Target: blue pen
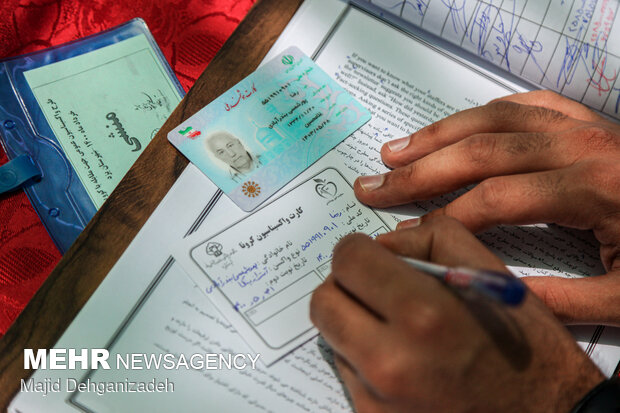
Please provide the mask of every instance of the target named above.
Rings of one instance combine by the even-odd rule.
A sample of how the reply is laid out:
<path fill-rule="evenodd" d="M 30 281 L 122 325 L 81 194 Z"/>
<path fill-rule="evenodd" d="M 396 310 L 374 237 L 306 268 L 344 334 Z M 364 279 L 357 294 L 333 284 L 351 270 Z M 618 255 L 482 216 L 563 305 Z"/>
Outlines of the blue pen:
<path fill-rule="evenodd" d="M 518 279 L 509 275 L 500 272 L 487 270 L 477 270 L 461 267 L 453 268 L 423 261 L 408 257 L 400 256 L 401 259 L 416 269 L 442 280 L 448 285 L 467 288 L 471 288 L 489 297 L 508 305 L 514 306 L 518 305 L 523 301 L 526 291 L 525 285 Z"/>

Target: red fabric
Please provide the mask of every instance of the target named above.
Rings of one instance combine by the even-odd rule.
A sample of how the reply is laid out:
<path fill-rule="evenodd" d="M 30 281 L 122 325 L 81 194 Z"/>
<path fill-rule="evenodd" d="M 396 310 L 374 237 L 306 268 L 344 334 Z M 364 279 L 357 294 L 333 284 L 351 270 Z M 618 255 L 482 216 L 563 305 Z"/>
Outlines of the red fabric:
<path fill-rule="evenodd" d="M 136 17 L 143 18 L 184 88 L 188 90 L 256 0 L 94 0 L 90 1 L 74 0 L 0 0 L 0 59 L 38 50 L 89 35 L 109 28 Z M 4 334 L 10 325 L 51 271 L 61 257 L 23 192 L 0 196 L 0 337 Z M 0 147 L 0 165 L 8 161 Z"/>

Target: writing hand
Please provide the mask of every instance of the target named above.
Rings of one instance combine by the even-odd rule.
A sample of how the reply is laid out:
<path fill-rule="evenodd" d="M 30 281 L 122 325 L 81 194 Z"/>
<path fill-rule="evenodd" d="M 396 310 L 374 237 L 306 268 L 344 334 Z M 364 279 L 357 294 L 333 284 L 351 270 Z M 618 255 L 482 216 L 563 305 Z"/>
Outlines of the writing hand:
<path fill-rule="evenodd" d="M 507 271 L 503 264 L 457 221 L 446 217 L 436 217 L 417 227 L 382 235 L 375 241 L 361 234 L 347 236 L 335 247 L 331 275 L 314 292 L 311 303 L 311 318 L 325 339 L 333 347 L 337 367 L 359 413 L 392 412 L 566 412 L 604 377 L 578 347 L 568 332 L 536 297 L 529 292 L 522 306 L 510 307 L 479 297 L 464 299 L 431 276 L 418 272 L 398 258 L 396 254 L 435 262 L 445 265 Z"/>
<path fill-rule="evenodd" d="M 553 223 L 579 229 L 592 229 L 600 244 L 601 258 L 608 272 L 606 276 L 583 279 L 561 279 L 549 277 L 524 278 L 530 287 L 564 322 L 595 322 L 620 325 L 620 125 L 605 119 L 579 104 L 549 91 L 538 91 L 497 99 L 484 106 L 456 113 L 405 138 L 387 143 L 382 149 L 383 162 L 396 169 L 384 175 L 358 178 L 354 190 L 360 200 L 372 206 L 383 207 L 436 197 L 473 183 L 478 183 L 475 187 L 444 207 L 427 214 L 422 220 L 439 215 L 454 216 L 475 233 L 499 224 Z"/>

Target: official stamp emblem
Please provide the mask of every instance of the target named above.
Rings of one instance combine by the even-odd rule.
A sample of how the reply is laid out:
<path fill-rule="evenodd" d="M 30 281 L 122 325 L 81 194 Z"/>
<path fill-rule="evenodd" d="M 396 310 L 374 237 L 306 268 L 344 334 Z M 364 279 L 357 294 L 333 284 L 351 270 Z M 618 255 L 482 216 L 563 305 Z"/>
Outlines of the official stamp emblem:
<path fill-rule="evenodd" d="M 216 242 L 208 242 L 206 246 L 206 251 L 207 255 L 211 255 L 217 257 L 221 255 L 222 253 L 222 248 L 223 248 L 221 244 Z"/>
<path fill-rule="evenodd" d="M 337 186 L 333 182 L 320 179 L 313 179 L 317 184 L 315 188 L 316 193 L 320 196 L 327 199 L 334 198 L 337 194 Z"/>
<path fill-rule="evenodd" d="M 261 188 L 259 184 L 253 181 L 248 181 L 243 184 L 242 189 L 243 194 L 250 198 L 254 198 L 260 195 L 261 191 Z"/>

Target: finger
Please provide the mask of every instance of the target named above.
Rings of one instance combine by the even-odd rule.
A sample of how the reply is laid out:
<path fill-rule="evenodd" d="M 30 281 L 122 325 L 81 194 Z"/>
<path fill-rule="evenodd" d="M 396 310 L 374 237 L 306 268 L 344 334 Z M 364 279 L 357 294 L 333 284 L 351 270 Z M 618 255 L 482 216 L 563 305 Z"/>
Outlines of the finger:
<path fill-rule="evenodd" d="M 594 234 L 599 241 L 601 241 L 601 260 L 606 271 L 620 271 L 620 217 L 613 217 L 602 220 L 599 228 L 594 229 Z M 620 211 L 616 210 L 615 214 L 620 214 Z"/>
<path fill-rule="evenodd" d="M 402 306 L 418 305 L 423 306 L 431 299 L 440 302 L 450 300 L 449 296 L 438 281 L 416 271 L 388 250 L 365 235 L 355 234 L 344 238 L 335 248 L 332 263 L 332 275 L 337 283 L 350 294 L 385 320 L 389 320 L 400 313 Z"/>
<path fill-rule="evenodd" d="M 457 220 L 447 217 L 437 217 L 433 219 L 428 219 L 417 227 L 396 231 L 378 236 L 377 241 L 388 248 L 396 254 L 408 256 L 449 266 L 463 266 L 507 272 L 503 262 L 491 252 L 469 231 Z"/>
<path fill-rule="evenodd" d="M 494 100 L 490 102 L 507 101 L 522 104 L 542 107 L 560 112 L 572 118 L 587 121 L 599 121 L 605 119 L 583 105 L 570 99 L 549 90 L 539 90 L 525 93 L 514 94 Z"/>
<path fill-rule="evenodd" d="M 446 118 L 432 124 L 416 132 L 409 136 L 386 143 L 381 150 L 382 158 L 385 164 L 393 168 L 409 164 L 411 162 L 472 135 L 485 133 L 534 132 L 555 132 L 569 129 L 578 125 L 580 121 L 572 119 L 558 111 L 506 101 L 498 101 L 486 105 L 458 112 Z"/>
<path fill-rule="evenodd" d="M 378 338 L 386 335 L 386 326 L 374 315 L 344 292 L 341 288 L 337 286 L 333 277 L 329 277 L 326 281 L 315 290 L 312 296 L 310 307 L 310 317 L 313 323 L 336 352 L 342 354 L 355 365 L 362 364 L 383 347 L 383 343 Z"/>
<path fill-rule="evenodd" d="M 620 271 L 620 225 L 617 225 L 618 219 L 617 219 L 609 223 L 614 226 L 607 227 L 608 231 L 605 232 L 611 232 L 612 243 L 601 244 L 600 251 L 601 258 L 604 266 L 607 271 Z M 600 230 L 595 230 L 594 232 L 598 239 L 604 238 Z M 607 223 L 602 224 L 606 225 Z"/>
<path fill-rule="evenodd" d="M 491 178 L 486 180 L 445 206 L 421 217 L 422 222 L 435 216 L 446 215 L 456 218 L 472 232 L 478 232 L 500 224 L 521 225 L 537 223 L 554 223 L 580 229 L 593 228 L 596 211 L 587 205 L 591 200 L 591 192 L 583 182 L 578 182 L 580 168 L 565 168 L 559 170 Z"/>
<path fill-rule="evenodd" d="M 409 228 L 413 228 L 418 226 L 422 223 L 420 217 L 416 217 L 410 219 L 404 220 L 399 222 L 396 227 L 396 230 L 400 230 Z"/>
<path fill-rule="evenodd" d="M 600 276 L 595 276 L 578 279 L 570 279 L 555 277 L 527 277 L 521 278 L 531 290 L 535 294 L 544 302 L 561 321 L 568 324 L 599 324 L 620 326 L 620 270 Z"/>
<path fill-rule="evenodd" d="M 386 410 L 377 397 L 373 395 L 366 385 L 357 374 L 347 361 L 337 354 L 334 355 L 334 360 L 340 376 L 352 399 L 356 412 L 361 413 L 382 413 Z"/>
<path fill-rule="evenodd" d="M 357 178 L 354 186 L 356 194 L 361 201 L 374 207 L 384 207 L 406 203 L 416 200 L 428 199 L 483 180 L 489 177 L 560 168 L 572 164 L 584 150 L 580 147 L 576 154 L 570 144 L 574 137 L 574 133 L 556 135 L 540 133 L 498 133 L 496 134 L 478 134 L 446 147 L 406 166 L 398 168 L 383 175 Z"/>

